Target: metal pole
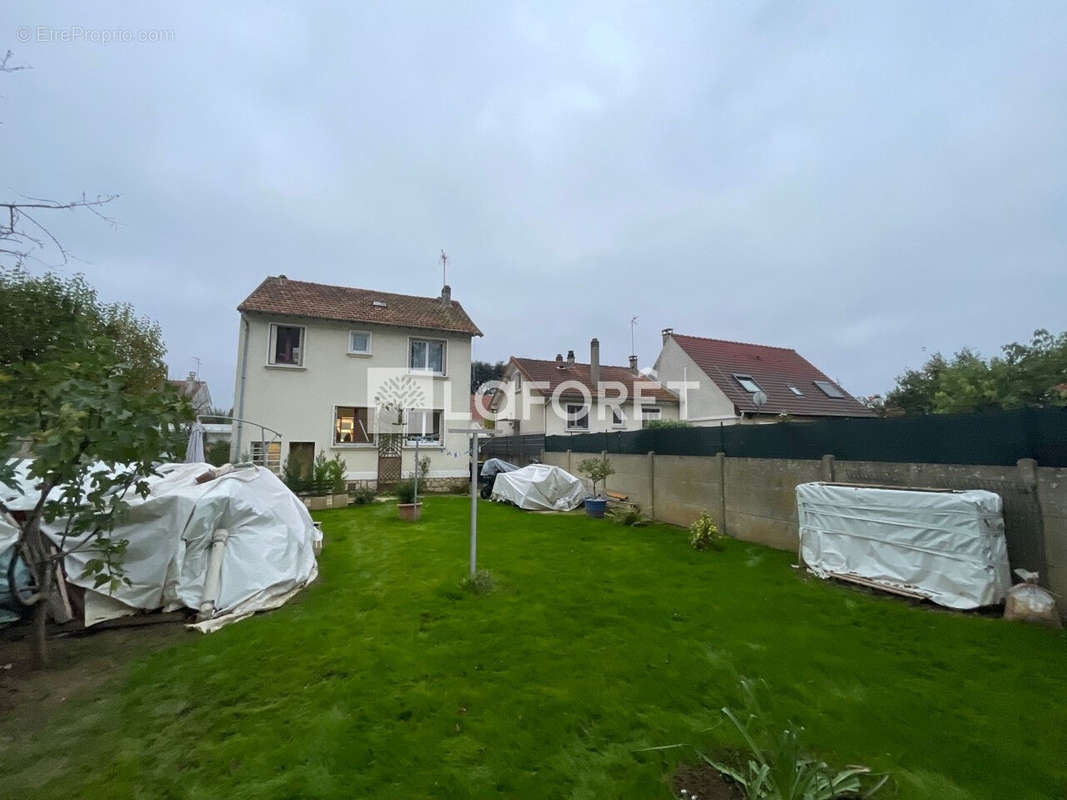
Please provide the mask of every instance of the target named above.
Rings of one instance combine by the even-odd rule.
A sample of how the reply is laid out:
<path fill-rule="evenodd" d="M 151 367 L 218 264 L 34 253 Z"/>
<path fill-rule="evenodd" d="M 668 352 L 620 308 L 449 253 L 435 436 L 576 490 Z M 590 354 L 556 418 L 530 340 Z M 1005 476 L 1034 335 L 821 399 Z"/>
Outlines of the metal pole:
<path fill-rule="evenodd" d="M 478 495 L 477 476 L 477 461 L 479 437 L 477 432 L 471 432 L 471 511 L 470 550 L 470 578 L 474 578 L 476 571 L 477 529 L 477 499 Z"/>
<path fill-rule="evenodd" d="M 420 467 L 419 458 L 419 442 L 421 438 L 421 435 L 415 439 L 415 449 L 414 453 L 415 461 L 414 490 L 414 498 L 413 503 L 418 504 L 418 483 Z"/>

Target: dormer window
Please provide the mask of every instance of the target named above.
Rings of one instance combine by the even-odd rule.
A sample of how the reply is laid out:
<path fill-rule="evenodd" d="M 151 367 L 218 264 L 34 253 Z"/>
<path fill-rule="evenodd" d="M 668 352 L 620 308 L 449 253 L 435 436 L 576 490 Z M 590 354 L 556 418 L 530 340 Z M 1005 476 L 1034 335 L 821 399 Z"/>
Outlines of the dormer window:
<path fill-rule="evenodd" d="M 733 376 L 740 386 L 746 391 L 753 394 L 761 390 L 761 388 L 750 375 L 744 374 L 734 374 Z"/>

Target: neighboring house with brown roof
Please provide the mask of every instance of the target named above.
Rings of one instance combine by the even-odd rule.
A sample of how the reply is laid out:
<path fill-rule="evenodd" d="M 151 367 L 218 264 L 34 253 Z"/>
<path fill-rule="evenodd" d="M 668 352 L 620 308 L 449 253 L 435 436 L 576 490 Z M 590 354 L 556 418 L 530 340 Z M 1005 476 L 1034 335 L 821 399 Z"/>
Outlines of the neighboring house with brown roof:
<path fill-rule="evenodd" d="M 235 417 L 255 424 L 234 424 L 232 458 L 247 456 L 276 470 L 290 457 L 305 472 L 319 452 L 344 458 L 348 481 L 370 481 L 394 479 L 397 466 L 405 477 L 414 471 L 413 440 L 420 439 L 420 456 L 430 457 L 430 477 L 464 477 L 468 474 L 466 436 L 447 433 L 447 428 L 470 426 L 471 339 L 482 334 L 445 285 L 439 297 L 421 297 L 291 280 L 284 276 L 268 277 L 238 306 L 240 324 L 235 385 Z M 260 435 L 259 425 L 278 432 L 280 439 Z"/>
<path fill-rule="evenodd" d="M 497 432 L 504 434 L 543 434 L 552 435 L 641 429 L 650 420 L 678 420 L 678 397 L 658 382 L 638 373 L 635 356 L 628 367 L 599 364 L 599 341 L 595 337 L 590 344 L 590 362 L 576 363 L 573 350 L 564 358 L 560 353 L 552 360 L 511 357 L 505 370 L 501 389 L 493 396 Z"/>
<path fill-rule="evenodd" d="M 185 380 L 168 380 L 167 383 L 174 387 L 178 393 L 188 399 L 196 414 L 208 414 L 212 409 L 212 402 L 211 395 L 206 382 L 199 380 L 195 372 L 190 372 Z"/>
<path fill-rule="evenodd" d="M 657 378 L 671 386 L 687 381 L 696 385 L 680 391 L 683 418 L 695 425 L 710 425 L 776 421 L 786 416 L 798 419 L 841 417 L 871 417 L 875 414 L 793 349 L 676 334 L 669 328 L 663 331 L 662 349 L 654 367 Z"/>

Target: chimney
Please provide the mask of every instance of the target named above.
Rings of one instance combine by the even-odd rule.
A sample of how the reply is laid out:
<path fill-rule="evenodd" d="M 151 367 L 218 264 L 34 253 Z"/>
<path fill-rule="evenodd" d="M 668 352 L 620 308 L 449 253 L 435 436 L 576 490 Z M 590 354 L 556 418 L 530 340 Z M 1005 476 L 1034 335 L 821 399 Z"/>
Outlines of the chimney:
<path fill-rule="evenodd" d="M 567 366 L 573 366 L 575 361 L 575 356 L 573 350 L 568 350 L 567 355 Z"/>
<path fill-rule="evenodd" d="M 451 290 L 450 286 L 446 284 L 442 288 L 440 298 L 441 302 L 445 307 L 449 307 L 451 304 Z"/>
<path fill-rule="evenodd" d="M 287 276 L 284 274 L 279 274 L 278 277 L 279 280 L 283 281 L 287 280 Z"/>
<path fill-rule="evenodd" d="M 639 375 L 638 361 L 638 357 L 635 355 L 629 355 L 629 367 L 632 372 Z"/>
<path fill-rule="evenodd" d="M 666 344 L 667 340 L 673 335 L 673 328 L 668 327 L 662 330 L 662 344 Z"/>
<path fill-rule="evenodd" d="M 599 396 L 600 369 L 599 356 L 599 341 L 595 336 L 590 343 L 590 377 L 591 387 L 595 395 Z"/>

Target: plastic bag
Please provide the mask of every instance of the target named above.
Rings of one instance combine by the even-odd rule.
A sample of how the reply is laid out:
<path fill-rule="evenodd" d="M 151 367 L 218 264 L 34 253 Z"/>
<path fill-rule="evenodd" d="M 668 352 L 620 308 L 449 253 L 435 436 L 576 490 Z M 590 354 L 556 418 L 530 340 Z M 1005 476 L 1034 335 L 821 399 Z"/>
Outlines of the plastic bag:
<path fill-rule="evenodd" d="M 1015 572 L 1023 581 L 1011 587 L 1007 593 L 1004 618 L 1010 620 L 1018 620 L 1043 624 L 1062 629 L 1062 622 L 1052 593 L 1037 585 L 1038 573 L 1022 569 L 1016 569 Z"/>

